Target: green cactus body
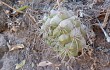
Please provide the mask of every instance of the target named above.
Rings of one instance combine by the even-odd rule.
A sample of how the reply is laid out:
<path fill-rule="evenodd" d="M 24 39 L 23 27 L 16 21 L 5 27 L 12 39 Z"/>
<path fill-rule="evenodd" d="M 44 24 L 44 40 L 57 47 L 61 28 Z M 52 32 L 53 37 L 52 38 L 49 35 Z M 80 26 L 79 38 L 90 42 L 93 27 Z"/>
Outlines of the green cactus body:
<path fill-rule="evenodd" d="M 57 49 L 58 53 L 62 56 L 64 56 L 64 54 L 69 57 L 74 56 L 78 56 L 78 52 L 82 52 L 82 48 L 86 46 L 85 38 L 84 38 L 86 35 L 86 31 L 81 27 L 83 27 L 80 21 L 77 16 L 73 16 L 75 15 L 71 13 L 73 13 L 72 11 L 68 11 L 63 9 L 63 10 L 58 11 L 58 10 L 56 11 L 54 10 L 55 13 L 54 13 L 51 11 L 49 15 L 50 15 L 53 17 L 49 18 L 51 17 L 49 16 L 48 15 L 45 21 L 42 26 L 42 29 L 40 30 L 44 31 L 43 33 L 44 37 L 46 37 L 45 41 L 49 44 L 48 45 L 52 46 L 53 47 L 57 47 Z M 45 34 L 46 33 L 48 34 Z"/>

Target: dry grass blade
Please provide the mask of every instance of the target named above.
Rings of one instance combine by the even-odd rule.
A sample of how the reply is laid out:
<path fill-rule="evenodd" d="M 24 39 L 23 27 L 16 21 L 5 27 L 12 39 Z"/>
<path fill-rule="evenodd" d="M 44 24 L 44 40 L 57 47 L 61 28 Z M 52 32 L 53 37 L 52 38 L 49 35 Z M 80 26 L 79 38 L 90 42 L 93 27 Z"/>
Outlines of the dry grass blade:
<path fill-rule="evenodd" d="M 6 3 L 2 1 L 1 2 L 0 0 L 1 4 L 5 5 L 10 8 L 14 10 L 15 11 L 22 13 L 23 13 L 23 12 L 16 9 L 12 7 Z"/>
<path fill-rule="evenodd" d="M 99 20 L 96 18 L 100 26 L 100 27 L 102 30 L 106 38 L 107 42 L 110 42 L 110 38 L 106 32 L 103 28 Z"/>
<path fill-rule="evenodd" d="M 43 67 L 52 65 L 54 63 L 52 63 L 48 61 L 44 61 L 40 62 L 37 66 L 39 66 Z"/>
<path fill-rule="evenodd" d="M 109 10 L 108 8 L 105 16 L 104 21 L 102 25 L 103 28 L 105 28 L 107 24 L 108 19 L 110 12 L 110 7 Z"/>
<path fill-rule="evenodd" d="M 33 17 L 30 13 L 26 13 L 26 15 L 27 15 L 29 19 L 31 19 L 33 23 L 36 23 L 37 22 L 35 18 L 34 19 L 34 15 Z"/>
<path fill-rule="evenodd" d="M 24 45 L 22 44 L 13 45 L 9 45 L 9 43 L 7 43 L 7 45 L 9 49 L 9 51 L 11 51 L 24 48 Z"/>

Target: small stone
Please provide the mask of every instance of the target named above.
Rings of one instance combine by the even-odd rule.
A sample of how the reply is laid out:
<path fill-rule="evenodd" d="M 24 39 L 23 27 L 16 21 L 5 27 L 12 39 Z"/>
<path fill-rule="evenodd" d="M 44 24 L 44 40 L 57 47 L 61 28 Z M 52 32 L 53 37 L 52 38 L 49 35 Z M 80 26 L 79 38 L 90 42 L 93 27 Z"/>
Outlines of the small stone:
<path fill-rule="evenodd" d="M 4 53 L 8 51 L 8 48 L 6 44 L 6 39 L 5 41 L 4 35 L 0 34 L 0 59 L 3 57 Z"/>
<path fill-rule="evenodd" d="M 4 52 L 0 52 L 0 58 L 1 60 L 4 55 Z"/>
<path fill-rule="evenodd" d="M 7 20 L 6 14 L 2 11 L 4 10 L 0 10 L 0 33 L 5 31 L 8 27 L 7 22 L 6 24 Z"/>
<path fill-rule="evenodd" d="M 3 66 L 3 61 L 0 61 L 0 70 Z"/>

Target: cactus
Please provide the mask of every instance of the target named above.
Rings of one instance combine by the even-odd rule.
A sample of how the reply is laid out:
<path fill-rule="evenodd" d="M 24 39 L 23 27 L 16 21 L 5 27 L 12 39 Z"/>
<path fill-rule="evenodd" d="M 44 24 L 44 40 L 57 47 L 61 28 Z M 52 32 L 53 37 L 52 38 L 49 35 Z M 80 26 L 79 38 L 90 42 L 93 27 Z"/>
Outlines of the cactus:
<path fill-rule="evenodd" d="M 46 43 L 52 47 L 55 48 L 55 52 L 57 49 L 58 54 L 62 56 L 63 58 L 66 54 L 67 57 L 75 56 L 74 57 L 78 56 L 78 52 L 82 52 L 82 50 L 85 46 L 86 48 L 86 42 L 84 36 L 85 38 L 86 32 L 83 27 L 84 27 L 83 23 L 82 25 L 78 17 L 74 15 L 75 14 L 71 11 L 68 11 L 64 9 L 60 9 L 62 10 L 52 10 L 48 16 L 44 16 L 43 25 L 41 27 L 41 32 L 43 33 L 43 37 Z"/>

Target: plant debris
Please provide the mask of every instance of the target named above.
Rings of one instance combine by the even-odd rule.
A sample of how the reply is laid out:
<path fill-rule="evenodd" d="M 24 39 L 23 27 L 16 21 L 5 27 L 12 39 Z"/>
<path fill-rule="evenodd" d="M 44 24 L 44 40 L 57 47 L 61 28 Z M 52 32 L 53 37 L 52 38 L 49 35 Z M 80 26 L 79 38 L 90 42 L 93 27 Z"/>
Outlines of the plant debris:
<path fill-rule="evenodd" d="M 11 51 L 19 49 L 23 49 L 24 47 L 24 45 L 22 44 L 10 45 L 7 43 L 7 45 L 9 49 L 9 51 Z"/>
<path fill-rule="evenodd" d="M 18 65 L 17 63 L 15 69 L 19 69 L 23 67 L 25 65 L 26 61 L 27 60 L 22 60 Z"/>
<path fill-rule="evenodd" d="M 54 63 L 52 63 L 48 61 L 44 61 L 40 62 L 37 66 L 39 66 L 43 67 L 52 65 Z"/>

